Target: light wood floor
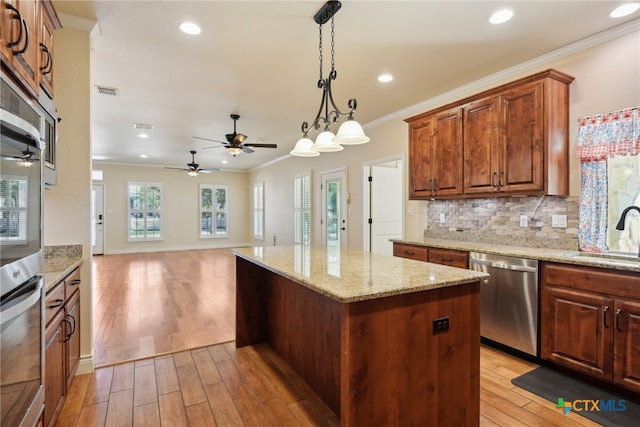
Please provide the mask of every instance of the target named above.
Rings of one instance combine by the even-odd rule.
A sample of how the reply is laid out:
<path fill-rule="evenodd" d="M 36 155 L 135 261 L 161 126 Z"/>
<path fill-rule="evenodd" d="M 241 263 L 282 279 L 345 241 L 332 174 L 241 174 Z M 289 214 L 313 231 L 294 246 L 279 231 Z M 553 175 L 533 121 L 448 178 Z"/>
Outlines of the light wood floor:
<path fill-rule="evenodd" d="M 233 340 L 235 336 L 235 259 L 229 249 L 200 250 L 97 256 L 93 257 L 94 309 L 94 358 L 96 366 L 100 366 L 190 349 Z"/>
<path fill-rule="evenodd" d="M 338 426 L 339 420 L 275 352 L 265 344 L 236 349 L 232 340 L 234 332 L 235 261 L 228 250 L 207 250 L 152 254 L 112 255 L 94 258 L 94 281 L 96 285 L 96 347 L 103 365 L 90 374 L 76 376 L 57 423 L 57 427 L 124 426 Z M 486 346 L 481 346 L 481 426 L 599 426 L 572 412 L 565 416 L 555 408 L 554 404 L 511 384 L 511 379 L 533 369 L 536 365 Z"/>

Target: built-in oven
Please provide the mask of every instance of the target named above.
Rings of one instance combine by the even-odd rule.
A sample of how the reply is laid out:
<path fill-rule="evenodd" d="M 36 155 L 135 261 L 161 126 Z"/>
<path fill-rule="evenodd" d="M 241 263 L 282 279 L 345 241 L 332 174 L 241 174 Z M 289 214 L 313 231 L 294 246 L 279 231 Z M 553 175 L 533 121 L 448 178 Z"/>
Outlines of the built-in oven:
<path fill-rule="evenodd" d="M 43 347 L 44 328 L 42 316 L 44 310 L 42 280 L 39 275 L 44 265 L 42 237 L 42 146 L 41 133 L 43 113 L 39 105 L 30 99 L 4 74 L 0 72 L 0 302 L 1 306 L 0 317 L 1 330 L 0 339 L 1 364 L 0 369 L 0 424 L 4 427 L 35 425 L 42 412 L 43 404 Z"/>

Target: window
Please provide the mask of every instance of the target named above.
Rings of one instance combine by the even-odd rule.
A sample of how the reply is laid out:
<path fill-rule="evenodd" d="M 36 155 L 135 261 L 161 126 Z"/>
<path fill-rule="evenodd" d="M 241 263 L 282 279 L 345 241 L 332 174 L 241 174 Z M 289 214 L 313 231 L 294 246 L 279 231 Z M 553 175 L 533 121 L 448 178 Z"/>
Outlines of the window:
<path fill-rule="evenodd" d="M 253 185 L 253 237 L 256 239 L 264 240 L 264 182 L 260 182 Z"/>
<path fill-rule="evenodd" d="M 161 206 L 162 194 L 162 185 L 159 183 L 128 183 L 128 216 L 129 220 L 128 233 L 128 241 L 136 241 L 159 240 L 162 238 Z"/>
<path fill-rule="evenodd" d="M 297 176 L 294 179 L 294 243 L 307 245 L 311 244 L 311 179 L 310 172 L 306 174 Z"/>
<path fill-rule="evenodd" d="M 13 176 L 4 175 L 0 180 L 0 241 L 4 244 L 24 244 L 27 240 L 27 232 L 28 182 L 25 177 Z"/>
<path fill-rule="evenodd" d="M 200 238 L 223 238 L 228 237 L 228 205 L 227 200 L 228 186 L 224 185 L 216 185 L 202 184 L 200 187 Z"/>

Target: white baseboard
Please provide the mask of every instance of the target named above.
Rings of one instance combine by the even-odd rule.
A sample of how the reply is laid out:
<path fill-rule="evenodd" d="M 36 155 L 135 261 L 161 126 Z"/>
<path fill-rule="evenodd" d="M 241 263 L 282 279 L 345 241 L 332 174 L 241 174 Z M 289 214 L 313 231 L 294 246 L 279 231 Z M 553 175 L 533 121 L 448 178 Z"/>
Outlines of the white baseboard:
<path fill-rule="evenodd" d="M 94 363 L 93 354 L 89 355 L 84 355 L 80 357 L 80 359 L 76 373 L 76 375 L 91 373 L 94 371 Z"/>
<path fill-rule="evenodd" d="M 237 242 L 233 243 L 228 243 L 216 245 L 198 246 L 191 246 L 187 247 L 185 246 L 163 247 L 136 247 L 120 249 L 105 250 L 104 254 L 107 255 L 121 254 L 142 253 L 164 252 L 173 251 L 198 250 L 211 249 L 220 249 L 251 246 L 255 246 L 257 243 L 245 242 Z"/>

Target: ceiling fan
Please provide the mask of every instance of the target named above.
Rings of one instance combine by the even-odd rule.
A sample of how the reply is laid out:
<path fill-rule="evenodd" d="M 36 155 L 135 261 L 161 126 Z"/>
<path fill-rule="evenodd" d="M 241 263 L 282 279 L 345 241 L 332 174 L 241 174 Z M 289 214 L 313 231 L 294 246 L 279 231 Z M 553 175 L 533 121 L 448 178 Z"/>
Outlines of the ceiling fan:
<path fill-rule="evenodd" d="M 35 153 L 29 149 L 28 145 L 26 150 L 22 151 L 22 156 L 16 156 L 4 154 L 0 155 L 4 158 L 8 160 L 12 160 L 18 161 L 20 166 L 29 167 L 33 165 L 38 159 L 34 157 Z"/>
<path fill-rule="evenodd" d="M 227 142 L 226 142 L 194 136 L 193 138 L 208 141 L 217 142 L 223 145 L 218 146 L 206 147 L 204 149 L 216 148 L 221 147 L 225 147 L 230 154 L 234 156 L 234 157 L 243 152 L 247 153 L 251 153 L 255 151 L 250 147 L 265 148 L 277 148 L 277 144 L 253 143 L 245 143 L 247 136 L 236 132 L 236 122 L 241 117 L 237 114 L 231 114 L 230 116 L 234 123 L 234 129 L 233 133 L 227 134 L 225 135 Z"/>
<path fill-rule="evenodd" d="M 167 169 L 174 169 L 187 171 L 188 175 L 193 177 L 197 176 L 200 172 L 205 173 L 209 173 L 220 170 L 217 168 L 199 168 L 199 164 L 195 162 L 195 157 L 196 151 L 192 149 L 190 152 L 192 156 L 192 162 L 187 164 L 187 168 L 165 167 Z"/>

